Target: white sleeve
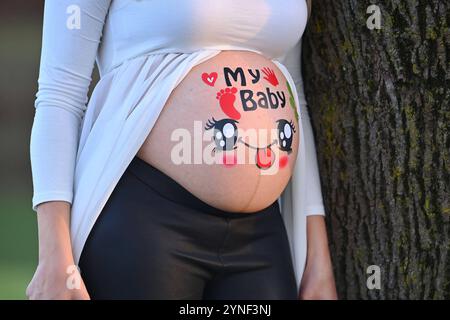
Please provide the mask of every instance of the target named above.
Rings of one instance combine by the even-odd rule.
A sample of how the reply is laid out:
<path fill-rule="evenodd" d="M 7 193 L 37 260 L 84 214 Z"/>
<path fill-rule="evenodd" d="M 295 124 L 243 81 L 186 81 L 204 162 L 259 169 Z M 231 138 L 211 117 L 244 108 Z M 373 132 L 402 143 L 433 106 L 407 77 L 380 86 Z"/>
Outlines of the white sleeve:
<path fill-rule="evenodd" d="M 302 124 L 303 130 L 300 134 L 304 134 L 304 145 L 300 147 L 299 154 L 296 163 L 296 172 L 301 167 L 297 164 L 300 162 L 304 163 L 301 177 L 306 180 L 302 183 L 306 187 L 301 189 L 306 193 L 303 198 L 305 202 L 302 207 L 305 208 L 305 213 L 307 216 L 312 215 L 325 215 L 321 187 L 314 138 L 304 93 L 301 66 L 301 39 L 295 47 L 285 54 L 280 61 L 287 68 L 295 83 L 299 102 L 300 116 Z"/>
<path fill-rule="evenodd" d="M 45 0 L 43 33 L 38 88 L 36 96 L 34 122 L 31 130 L 30 145 L 30 155 L 33 184 L 33 192 L 32 207 L 36 212 L 36 206 L 43 202 L 55 200 L 72 203 L 74 170 L 79 137 L 79 129 L 86 108 L 88 88 L 91 82 L 91 77 L 104 24 L 111 0 Z"/>

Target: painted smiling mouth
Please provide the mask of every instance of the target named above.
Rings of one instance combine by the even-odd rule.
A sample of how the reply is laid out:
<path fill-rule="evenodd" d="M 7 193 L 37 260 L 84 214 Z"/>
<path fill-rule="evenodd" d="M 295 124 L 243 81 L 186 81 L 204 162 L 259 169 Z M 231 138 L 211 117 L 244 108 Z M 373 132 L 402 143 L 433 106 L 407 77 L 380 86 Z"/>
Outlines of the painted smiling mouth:
<path fill-rule="evenodd" d="M 271 143 L 264 147 L 259 147 L 253 146 L 249 144 L 242 140 L 241 136 L 238 141 L 242 143 L 249 148 L 252 149 L 256 150 L 256 164 L 258 168 L 263 169 L 269 169 L 275 162 L 275 155 L 271 148 L 274 145 L 278 142 L 276 139 Z"/>

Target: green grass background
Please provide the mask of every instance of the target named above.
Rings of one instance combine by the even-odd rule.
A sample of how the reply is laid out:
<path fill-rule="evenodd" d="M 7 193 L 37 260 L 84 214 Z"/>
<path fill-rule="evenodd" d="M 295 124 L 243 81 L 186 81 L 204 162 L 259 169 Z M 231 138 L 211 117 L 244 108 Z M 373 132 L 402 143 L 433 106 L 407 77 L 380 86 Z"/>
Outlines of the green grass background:
<path fill-rule="evenodd" d="M 29 195 L 25 193 L 6 196 L 8 195 L 4 194 L 0 197 L 1 208 L 0 215 L 0 251 L 1 255 L 0 262 L 0 299 L 26 299 L 25 292 L 26 287 L 33 275 L 37 261 L 37 240 L 36 217 L 34 211 L 31 210 Z"/>

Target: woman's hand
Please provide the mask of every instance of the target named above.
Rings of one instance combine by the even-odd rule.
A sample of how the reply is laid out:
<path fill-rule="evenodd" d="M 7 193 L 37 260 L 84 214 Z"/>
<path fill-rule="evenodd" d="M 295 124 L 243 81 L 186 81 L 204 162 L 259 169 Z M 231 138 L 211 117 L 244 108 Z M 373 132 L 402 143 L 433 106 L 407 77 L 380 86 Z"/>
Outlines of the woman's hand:
<path fill-rule="evenodd" d="M 56 299 L 60 300 L 65 299 L 89 299 L 89 295 L 81 278 L 78 270 L 74 264 L 70 236 L 70 203 L 61 201 L 52 201 L 40 204 L 37 209 L 39 237 L 39 263 L 32 279 L 26 290 L 26 295 L 31 299 Z"/>
<path fill-rule="evenodd" d="M 303 300 L 333 300 L 337 299 L 337 295 L 329 250 L 324 217 L 319 215 L 312 215 L 307 218 L 308 251 L 306 265 L 303 275 L 300 287 L 299 298 Z"/>
<path fill-rule="evenodd" d="M 31 281 L 26 290 L 27 297 L 31 300 L 89 300 L 90 298 L 83 281 L 82 280 L 77 268 L 75 267 L 72 259 L 68 259 L 64 257 L 53 257 L 48 261 L 40 262 Z"/>

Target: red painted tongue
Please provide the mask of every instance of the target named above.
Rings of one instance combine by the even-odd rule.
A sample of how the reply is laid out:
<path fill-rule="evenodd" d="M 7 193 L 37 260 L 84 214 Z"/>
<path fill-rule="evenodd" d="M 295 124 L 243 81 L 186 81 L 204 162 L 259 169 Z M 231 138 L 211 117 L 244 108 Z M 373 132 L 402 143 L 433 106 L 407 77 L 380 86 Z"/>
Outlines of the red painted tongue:
<path fill-rule="evenodd" d="M 266 169 L 270 168 L 273 164 L 275 159 L 275 156 L 270 147 L 265 147 L 267 148 L 261 148 L 257 150 L 256 157 L 256 162 L 258 167 L 262 169 Z"/>

